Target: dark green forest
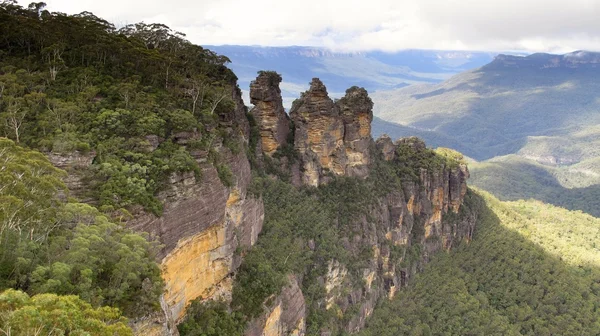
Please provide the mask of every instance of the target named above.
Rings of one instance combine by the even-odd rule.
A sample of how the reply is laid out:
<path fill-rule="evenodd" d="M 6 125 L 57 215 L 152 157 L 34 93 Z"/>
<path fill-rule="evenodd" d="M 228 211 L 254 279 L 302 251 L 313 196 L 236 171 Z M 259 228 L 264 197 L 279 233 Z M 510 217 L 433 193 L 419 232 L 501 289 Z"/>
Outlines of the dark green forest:
<path fill-rule="evenodd" d="M 192 150 L 207 152 L 209 162 L 215 165 L 223 182 L 230 183 L 231 173 L 213 147 L 223 144 L 239 152 L 236 129 L 222 114 L 235 108 L 232 98 L 236 77 L 225 65 L 228 59 L 187 41 L 183 35 L 160 24 L 132 24 L 118 29 L 110 23 L 88 12 L 72 15 L 47 11 L 44 3 L 35 3 L 23 8 L 13 1 L 0 1 L 0 191 L 0 289 L 11 288 L 19 291 L 6 292 L 0 296 L 0 330 L 25 335 L 59 317 L 53 315 L 64 309 L 61 325 L 54 325 L 55 331 L 67 334 L 128 335 L 132 332 L 122 321 L 121 314 L 128 317 L 144 316 L 161 308 L 158 301 L 164 287 L 155 257 L 160 247 L 145 236 L 124 228 L 124 221 L 131 216 L 128 210 L 137 205 L 159 216 L 163 207 L 156 198 L 167 177 L 174 172 L 194 172 L 198 180 L 202 178 L 197 162 L 190 154 Z M 69 155 L 76 152 L 94 157 L 91 168 L 85 171 L 86 195 L 94 206 L 80 203 L 70 196 L 62 180 L 66 173 L 55 168 L 41 152 Z M 185 147 L 177 143 L 177 133 L 191 133 Z M 152 137 L 163 139 L 157 149 L 151 146 Z"/>
<path fill-rule="evenodd" d="M 598 335 L 600 331 L 600 251 L 596 246 L 600 233 L 600 220 L 579 212 L 572 212 L 536 201 L 501 202 L 485 192 L 471 192 L 469 197 L 481 208 L 481 216 L 473 241 L 448 254 L 438 254 L 410 286 L 399 292 L 397 298 L 379 305 L 361 336 L 416 335 Z"/>
<path fill-rule="evenodd" d="M 462 154 L 446 149 L 419 149 L 406 144 L 397 145 L 395 161 L 387 162 L 375 154 L 369 178 L 331 177 L 331 183 L 318 188 L 293 186 L 286 165 L 299 159 L 291 140 L 270 158 L 256 153 L 259 131 L 251 115 L 246 116 L 251 127 L 248 140 L 236 122 L 229 119 L 236 106 L 236 77 L 227 67 L 228 59 L 187 41 L 184 35 L 160 24 L 136 23 L 119 28 L 89 12 L 72 15 L 48 11 L 43 2 L 22 7 L 12 0 L 0 1 L 0 333 L 16 335 L 48 334 L 73 335 L 133 335 L 127 321 L 159 311 L 164 285 L 156 259 L 161 247 L 146 234 L 136 233 L 124 226 L 134 210 L 160 216 L 164 208 L 157 196 L 174 173 L 193 173 L 198 182 L 203 178 L 196 158 L 200 152 L 216 169 L 223 185 L 232 186 L 232 172 L 218 153 L 223 146 L 233 153 L 246 152 L 251 163 L 253 178 L 248 193 L 265 201 L 265 222 L 260 238 L 253 248 L 239 248 L 235 254 L 244 259 L 235 276 L 231 302 L 193 302 L 179 328 L 181 336 L 242 336 L 250 320 L 261 315 L 292 275 L 302 276 L 301 288 L 307 304 L 307 335 L 317 335 L 326 328 L 334 335 L 345 335 L 344 324 L 359 307 L 350 307 L 346 314 L 323 308 L 324 284 L 317 280 L 327 272 L 328 261 L 336 260 L 347 266 L 353 286 L 362 284 L 361 271 L 372 256 L 372 246 L 346 246 L 344 239 L 360 231 L 355 218 L 364 217 L 366 223 L 377 225 L 369 213 L 379 199 L 404 184 L 417 182 L 423 168 L 433 171 L 463 164 Z M 481 213 L 474 240 L 453 252 L 439 254 L 409 286 L 398 292 L 395 299 L 379 304 L 362 335 L 599 335 L 600 253 L 596 244 L 600 234 L 600 219 L 531 201 L 501 202 L 482 192 L 470 191 L 462 210 Z M 71 195 L 63 180 L 68 173 L 53 166 L 46 153 L 69 156 L 74 153 L 94 157 L 90 167 L 81 173 L 86 187 L 83 195 Z M 391 260 L 405 268 L 420 263 L 421 246 L 416 244 L 404 250 L 395 250 Z M 414 231 L 415 241 L 420 241 L 424 232 Z"/>
<path fill-rule="evenodd" d="M 234 105 L 231 96 L 236 77 L 225 65 L 228 59 L 187 41 L 183 35 L 161 24 L 133 24 L 117 29 L 110 23 L 88 12 L 72 15 L 46 11 L 44 3 L 33 3 L 27 9 L 5 0 L 0 6 L 0 122 L 0 134 L 18 143 L 44 152 L 63 153 L 95 151 L 94 167 L 89 175 L 90 193 L 105 211 L 139 204 L 156 214 L 161 214 L 161 205 L 155 197 L 169 173 L 183 171 L 198 171 L 197 163 L 190 154 L 190 149 L 209 151 L 225 135 L 233 144 L 237 134 L 222 134 L 221 114 L 232 111 Z M 181 132 L 191 132 L 195 135 L 186 149 L 177 144 L 175 135 Z M 150 136 L 165 139 L 156 150 L 151 150 Z M 210 157 L 220 169 L 224 178 L 228 175 L 216 154 Z"/>

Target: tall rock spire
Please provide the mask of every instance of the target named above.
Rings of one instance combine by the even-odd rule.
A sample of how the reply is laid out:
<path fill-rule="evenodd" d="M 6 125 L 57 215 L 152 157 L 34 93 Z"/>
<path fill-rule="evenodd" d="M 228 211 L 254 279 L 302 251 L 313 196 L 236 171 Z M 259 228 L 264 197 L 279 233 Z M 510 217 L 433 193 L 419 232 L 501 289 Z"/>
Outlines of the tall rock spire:
<path fill-rule="evenodd" d="M 250 95 L 251 103 L 255 105 L 251 112 L 256 120 L 259 128 L 263 150 L 267 155 L 271 155 L 287 141 L 287 137 L 289 133 L 289 119 L 285 112 L 282 102 L 281 92 L 279 85 L 282 79 L 280 75 L 271 71 L 261 71 L 256 79 L 250 84 Z"/>
<path fill-rule="evenodd" d="M 302 163 L 302 179 L 304 184 L 316 186 L 327 182 L 327 175 L 331 174 L 338 175 L 364 177 L 368 175 L 368 165 L 370 161 L 369 149 L 371 140 L 371 128 L 370 124 L 373 118 L 372 111 L 373 104 L 365 89 L 356 87 L 348 89 L 345 96 L 336 103 L 329 98 L 325 85 L 317 78 L 313 78 L 309 90 L 302 94 L 301 98 L 295 101 L 290 112 L 290 116 L 294 122 L 295 132 L 294 146 L 300 154 Z"/>

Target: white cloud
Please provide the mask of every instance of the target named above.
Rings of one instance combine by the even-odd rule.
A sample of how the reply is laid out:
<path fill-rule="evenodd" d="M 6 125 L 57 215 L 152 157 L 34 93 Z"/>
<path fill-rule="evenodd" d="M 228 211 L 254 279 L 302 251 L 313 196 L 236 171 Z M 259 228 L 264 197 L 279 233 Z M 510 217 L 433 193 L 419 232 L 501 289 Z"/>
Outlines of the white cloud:
<path fill-rule="evenodd" d="M 509 50 L 550 51 L 559 52 L 580 49 L 600 50 L 600 0 L 456 0 L 193 0 L 173 0 L 169 1 L 147 0 L 46 0 L 49 10 L 70 13 L 90 11 L 119 25 L 141 21 L 163 23 L 187 34 L 189 39 L 195 43 L 208 45 L 213 44 L 302 45 L 325 46 L 337 49 L 363 50 L 368 49 L 394 50 L 410 48 L 439 49 Z"/>

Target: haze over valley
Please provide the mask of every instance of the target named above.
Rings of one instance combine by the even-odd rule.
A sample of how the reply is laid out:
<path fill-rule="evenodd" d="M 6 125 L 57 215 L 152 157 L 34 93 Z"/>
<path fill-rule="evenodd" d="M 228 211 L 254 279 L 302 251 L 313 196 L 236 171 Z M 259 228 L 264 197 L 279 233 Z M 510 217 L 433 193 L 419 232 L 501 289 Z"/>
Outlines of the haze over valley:
<path fill-rule="evenodd" d="M 598 335 L 600 323 L 600 55 L 600 3 L 585 0 L 453 1 L 241 1 L 93 1 L 49 0 L 49 4 L 0 0 L 0 334 L 7 336 L 54 335 L 142 336 L 265 336 Z"/>

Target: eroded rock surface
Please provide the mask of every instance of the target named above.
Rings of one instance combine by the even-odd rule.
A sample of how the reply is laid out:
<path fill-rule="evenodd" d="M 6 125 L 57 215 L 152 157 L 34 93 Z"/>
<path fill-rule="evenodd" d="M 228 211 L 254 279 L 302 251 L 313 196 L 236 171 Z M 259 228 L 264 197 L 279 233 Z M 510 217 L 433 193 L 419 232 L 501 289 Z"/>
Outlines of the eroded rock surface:
<path fill-rule="evenodd" d="M 288 278 L 288 284 L 282 289 L 281 293 L 274 301 L 261 318 L 252 321 L 245 333 L 245 336 L 304 336 L 306 332 L 306 323 L 305 319 L 306 313 L 306 309 L 305 300 L 296 277 L 290 275 Z"/>
<path fill-rule="evenodd" d="M 329 98 L 326 87 L 318 78 L 313 78 L 309 90 L 302 94 L 301 98 L 295 101 L 290 112 L 290 116 L 294 122 L 295 132 L 294 146 L 300 154 L 301 160 L 302 183 L 315 186 L 328 182 L 328 174 L 363 177 L 368 176 L 368 166 L 370 162 L 369 146 L 371 141 L 371 122 L 373 118 L 372 110 L 373 104 L 366 91 L 362 88 L 354 87 L 348 89 L 345 96 L 335 103 Z"/>
<path fill-rule="evenodd" d="M 273 72 L 260 72 L 259 76 L 250 84 L 250 102 L 256 106 L 251 111 L 258 124 L 263 150 L 266 154 L 271 155 L 278 149 L 285 144 L 290 130 L 289 125 L 289 119 L 284 109 L 279 84 L 282 80 L 281 76 Z"/>

